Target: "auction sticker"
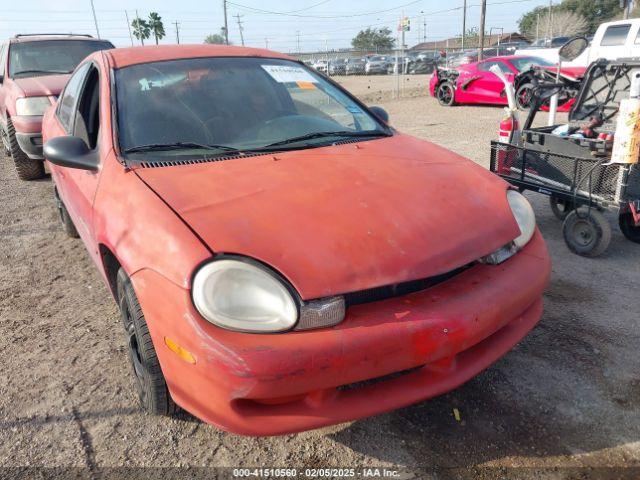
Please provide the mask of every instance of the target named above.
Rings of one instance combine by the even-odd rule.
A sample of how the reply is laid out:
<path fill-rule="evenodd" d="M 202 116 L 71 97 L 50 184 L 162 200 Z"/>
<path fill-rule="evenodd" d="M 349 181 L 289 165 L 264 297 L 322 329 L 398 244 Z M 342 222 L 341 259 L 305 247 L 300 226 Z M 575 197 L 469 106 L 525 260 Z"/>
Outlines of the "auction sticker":
<path fill-rule="evenodd" d="M 317 79 L 302 68 L 297 66 L 269 65 L 260 65 L 277 83 L 298 83 L 298 82 L 306 84 L 311 83 L 317 83 Z"/>

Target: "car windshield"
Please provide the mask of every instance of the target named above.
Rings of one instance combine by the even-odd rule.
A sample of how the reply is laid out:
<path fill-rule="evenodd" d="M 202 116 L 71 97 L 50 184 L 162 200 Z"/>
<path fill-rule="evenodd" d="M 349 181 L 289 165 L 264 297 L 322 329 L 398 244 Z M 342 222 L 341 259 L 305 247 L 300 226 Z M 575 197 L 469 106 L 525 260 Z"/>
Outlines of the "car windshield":
<path fill-rule="evenodd" d="M 511 60 L 512 65 L 520 72 L 528 70 L 534 66 L 554 66 L 555 64 L 549 61 L 539 57 L 522 57 L 518 58 L 512 59 Z"/>
<path fill-rule="evenodd" d="M 23 77 L 52 74 L 71 73 L 84 58 L 95 51 L 113 48 L 111 42 L 92 40 L 40 40 L 11 43 L 9 51 L 9 77 Z"/>
<path fill-rule="evenodd" d="M 149 151 L 161 159 L 174 156 L 200 156 L 233 151 L 280 150 L 308 148 L 342 140 L 347 137 L 366 138 L 389 135 L 389 130 L 348 95 L 313 71 L 293 61 L 261 58 L 231 58 L 218 57 L 173 60 L 134 65 L 115 71 L 119 144 L 125 154 L 150 158 Z"/>

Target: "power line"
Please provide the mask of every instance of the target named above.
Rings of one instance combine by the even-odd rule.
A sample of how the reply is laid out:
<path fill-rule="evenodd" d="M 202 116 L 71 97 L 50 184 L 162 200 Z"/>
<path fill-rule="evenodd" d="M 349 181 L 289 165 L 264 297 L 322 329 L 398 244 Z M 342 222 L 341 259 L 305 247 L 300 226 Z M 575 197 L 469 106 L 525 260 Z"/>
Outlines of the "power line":
<path fill-rule="evenodd" d="M 324 18 L 328 19 L 335 18 L 342 18 L 366 16 L 393 11 L 405 7 L 418 3 L 423 0 L 413 0 L 411 2 L 391 8 L 383 10 L 362 13 L 352 14 L 332 15 L 328 16 L 324 15 L 302 15 L 295 13 L 279 12 L 260 9 L 228 1 L 228 3 L 237 7 L 248 9 L 248 10 L 266 14 L 290 16 L 312 18 Z"/>

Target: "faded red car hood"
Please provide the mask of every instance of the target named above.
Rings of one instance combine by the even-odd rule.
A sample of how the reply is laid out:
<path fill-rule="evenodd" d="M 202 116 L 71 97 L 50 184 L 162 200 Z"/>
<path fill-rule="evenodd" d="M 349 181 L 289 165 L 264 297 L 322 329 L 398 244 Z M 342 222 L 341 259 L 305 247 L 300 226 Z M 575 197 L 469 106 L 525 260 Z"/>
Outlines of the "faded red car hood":
<path fill-rule="evenodd" d="M 62 75 L 50 75 L 22 78 L 17 78 L 13 80 L 18 87 L 23 91 L 25 96 L 58 96 L 66 84 L 66 83 L 70 76 L 69 74 L 64 74 Z"/>
<path fill-rule="evenodd" d="M 577 81 L 579 79 L 583 77 L 586 71 L 586 67 L 561 67 L 560 71 L 562 75 L 570 78 Z M 550 72 L 555 73 L 557 72 L 557 66 L 545 66 L 544 69 Z"/>
<path fill-rule="evenodd" d="M 269 265 L 288 278 L 305 300 L 433 276 L 453 270 L 497 249 L 518 236 L 519 230 L 506 201 L 506 183 L 474 163 L 433 144 L 403 135 L 388 138 L 344 145 L 192 165 L 136 169 L 137 174 L 173 208 L 215 252 L 233 253 L 253 257 Z"/>

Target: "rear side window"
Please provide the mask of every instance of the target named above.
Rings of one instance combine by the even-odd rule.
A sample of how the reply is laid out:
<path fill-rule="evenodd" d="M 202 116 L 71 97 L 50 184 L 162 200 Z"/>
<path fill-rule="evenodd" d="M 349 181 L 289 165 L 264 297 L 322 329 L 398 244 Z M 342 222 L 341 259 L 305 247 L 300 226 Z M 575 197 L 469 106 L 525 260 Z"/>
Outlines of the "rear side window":
<path fill-rule="evenodd" d="M 601 42 L 601 46 L 615 46 L 624 45 L 631 26 L 630 24 L 625 24 L 621 25 L 613 25 L 608 27 L 605 32 Z"/>
<path fill-rule="evenodd" d="M 91 65 L 88 62 L 79 68 L 72 76 L 69 80 L 59 100 L 57 112 L 57 115 L 61 123 L 67 132 L 71 131 L 73 115 L 81 88 L 82 88 L 87 71 Z"/>

